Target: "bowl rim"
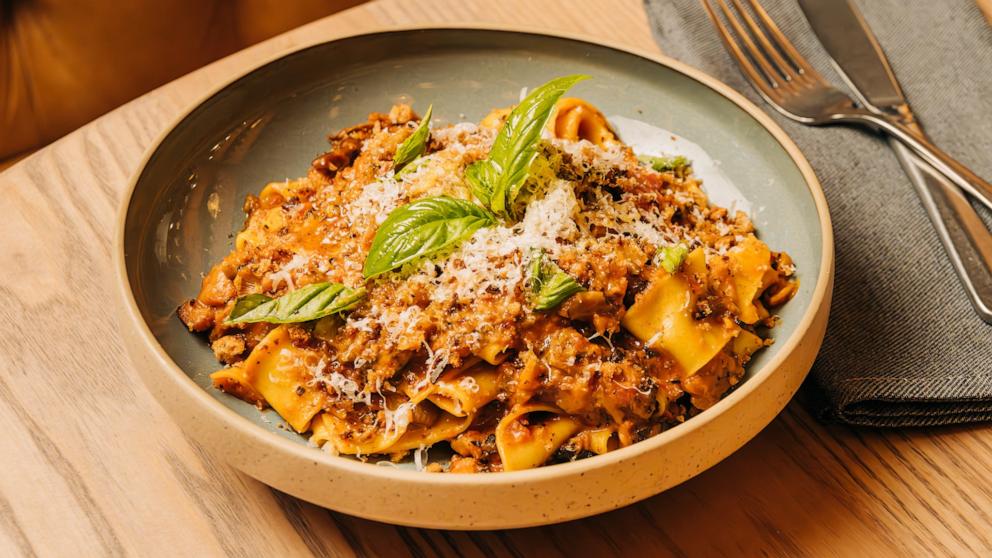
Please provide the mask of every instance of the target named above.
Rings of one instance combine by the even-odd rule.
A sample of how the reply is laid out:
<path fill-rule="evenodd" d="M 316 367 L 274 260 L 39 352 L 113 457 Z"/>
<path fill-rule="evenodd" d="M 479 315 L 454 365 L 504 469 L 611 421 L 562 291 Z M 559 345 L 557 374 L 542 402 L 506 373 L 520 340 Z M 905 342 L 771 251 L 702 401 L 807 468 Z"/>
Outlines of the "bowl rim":
<path fill-rule="evenodd" d="M 328 40 L 314 40 L 276 52 L 199 96 L 165 126 L 145 151 L 122 196 L 116 222 L 113 256 L 119 298 L 126 313 L 134 323 L 145 354 L 153 356 L 157 368 L 166 371 L 161 380 L 175 382 L 189 400 L 207 413 L 203 419 L 219 421 L 275 454 L 288 453 L 319 466 L 365 477 L 430 485 L 465 486 L 494 485 L 511 486 L 576 475 L 612 466 L 648 452 L 652 452 L 681 437 L 692 435 L 752 393 L 794 352 L 810 327 L 829 292 L 834 262 L 834 239 L 828 205 L 820 183 L 808 161 L 787 133 L 765 112 L 738 91 L 700 70 L 665 55 L 579 33 L 550 31 L 531 26 L 455 22 L 439 25 L 377 26 L 367 31 L 338 36 Z M 198 385 L 175 363 L 158 342 L 138 308 L 127 272 L 124 235 L 127 216 L 136 188 L 151 158 L 171 132 L 204 103 L 236 82 L 263 67 L 303 51 L 335 42 L 363 37 L 417 31 L 481 31 L 532 35 L 589 44 L 636 56 L 668 68 L 690 78 L 724 97 L 757 121 L 783 148 L 800 171 L 815 205 L 820 226 L 821 250 L 820 268 L 810 301 L 795 330 L 783 343 L 782 349 L 755 374 L 712 407 L 682 424 L 629 446 L 584 459 L 525 470 L 483 474 L 459 475 L 430 474 L 394 467 L 384 467 L 331 454 L 267 431 L 223 404 Z"/>

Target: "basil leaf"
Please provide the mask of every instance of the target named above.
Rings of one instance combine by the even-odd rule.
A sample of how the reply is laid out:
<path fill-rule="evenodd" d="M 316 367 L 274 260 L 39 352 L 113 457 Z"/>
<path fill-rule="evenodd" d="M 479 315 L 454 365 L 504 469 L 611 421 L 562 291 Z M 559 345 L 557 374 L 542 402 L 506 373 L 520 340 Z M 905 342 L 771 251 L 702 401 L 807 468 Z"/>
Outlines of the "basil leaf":
<path fill-rule="evenodd" d="M 337 283 L 324 282 L 309 285 L 274 299 L 260 294 L 247 295 L 237 300 L 226 323 L 252 323 L 263 322 L 279 324 L 304 322 L 318 319 L 336 313 L 352 309 L 366 294 L 365 289 L 352 289 Z"/>
<path fill-rule="evenodd" d="M 556 307 L 574 294 L 586 290 L 572 278 L 562 271 L 559 270 L 544 283 L 540 292 L 534 299 L 534 308 L 537 310 L 549 310 Z"/>
<path fill-rule="evenodd" d="M 377 230 L 364 265 L 364 277 L 369 278 L 397 268 L 415 259 L 432 254 L 457 243 L 471 235 L 480 228 L 494 223 L 493 217 L 483 208 L 471 202 L 446 196 L 439 196 L 419 200 L 393 210 Z"/>
<path fill-rule="evenodd" d="M 398 173 L 402 168 L 422 155 L 426 150 L 428 140 L 430 136 L 430 121 L 432 113 L 432 105 L 430 105 L 415 131 L 398 147 L 394 157 L 394 172 Z"/>
<path fill-rule="evenodd" d="M 537 156 L 535 145 L 552 114 L 559 98 L 576 83 L 589 77 L 584 75 L 572 75 L 554 79 L 535 89 L 511 111 L 499 132 L 488 155 L 487 159 L 475 162 L 466 169 L 466 175 L 472 187 L 473 194 L 486 204 L 496 215 L 511 216 L 513 204 L 525 182 L 531 165 Z"/>
<path fill-rule="evenodd" d="M 466 181 L 469 183 L 470 190 L 473 196 L 486 207 L 491 207 L 492 195 L 492 185 L 495 181 L 496 177 L 492 166 L 485 161 L 478 161 L 466 167 L 465 174 Z"/>
<path fill-rule="evenodd" d="M 582 286 L 554 263 L 545 261 L 543 251 L 532 257 L 529 269 L 530 284 L 532 293 L 532 302 L 534 309 L 543 311 L 553 309 L 573 295 L 584 290 Z"/>
<path fill-rule="evenodd" d="M 686 157 L 680 155 L 672 157 L 642 155 L 638 155 L 638 160 L 646 164 L 656 171 L 661 172 L 669 171 L 690 165 Z"/>
<path fill-rule="evenodd" d="M 235 303 L 227 319 L 230 324 L 245 314 L 262 304 L 273 300 L 269 296 L 262 294 L 250 294 L 238 298 Z"/>
<path fill-rule="evenodd" d="M 669 273 L 673 274 L 678 271 L 690 251 L 687 246 L 683 244 L 678 245 L 663 247 L 655 257 L 655 262 Z"/>

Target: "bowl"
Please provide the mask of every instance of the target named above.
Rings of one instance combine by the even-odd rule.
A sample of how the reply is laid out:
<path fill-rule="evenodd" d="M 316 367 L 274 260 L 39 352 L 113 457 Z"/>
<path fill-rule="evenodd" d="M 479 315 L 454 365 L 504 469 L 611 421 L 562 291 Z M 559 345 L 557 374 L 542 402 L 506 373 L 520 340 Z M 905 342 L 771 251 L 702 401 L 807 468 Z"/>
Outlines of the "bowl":
<path fill-rule="evenodd" d="M 118 225 L 116 260 L 119 324 L 136 371 L 154 396 L 192 438 L 249 475 L 290 495 L 348 514 L 402 525 L 455 529 L 511 528 L 558 522 L 610 510 L 659 493 L 707 469 L 746 443 L 784 408 L 808 372 L 825 332 L 833 277 L 833 241 L 826 202 L 814 173 L 800 151 L 772 119 L 731 88 L 677 61 L 574 38 L 521 31 L 474 28 L 421 28 L 396 30 L 344 38 L 298 50 L 268 62 L 212 92 L 183 115 L 151 146 L 125 197 Z M 326 150 L 326 134 L 364 120 L 370 111 L 385 111 L 396 101 L 435 105 L 435 122 L 478 121 L 490 108 L 515 103 L 523 88 L 572 72 L 594 76 L 573 91 L 611 114 L 630 116 L 666 128 L 702 146 L 752 203 L 754 221 L 763 240 L 794 257 L 802 285 L 794 299 L 780 309 L 774 345 L 755 356 L 743 382 L 715 406 L 684 423 L 648 440 L 596 457 L 524 471 L 469 475 L 423 473 L 408 467 L 387 467 L 328 454 L 308 445 L 275 415 L 211 388 L 208 374 L 219 367 L 204 339 L 190 334 L 175 316 L 176 305 L 197 293 L 202 274 L 231 249 L 234 234 L 243 225 L 242 201 L 269 181 L 304 175 L 312 158 Z"/>

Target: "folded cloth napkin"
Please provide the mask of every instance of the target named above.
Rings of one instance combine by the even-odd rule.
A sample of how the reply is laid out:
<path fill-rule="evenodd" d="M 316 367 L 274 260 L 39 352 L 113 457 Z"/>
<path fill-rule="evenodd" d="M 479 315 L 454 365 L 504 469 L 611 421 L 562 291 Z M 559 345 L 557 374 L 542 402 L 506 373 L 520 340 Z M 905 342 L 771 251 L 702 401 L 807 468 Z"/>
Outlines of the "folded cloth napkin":
<path fill-rule="evenodd" d="M 661 50 L 731 85 L 774 116 L 807 156 L 822 184 L 831 210 L 836 240 L 836 285 L 826 339 L 807 383 L 816 397 L 811 398 L 819 416 L 852 424 L 876 426 L 920 426 L 992 420 L 992 327 L 981 321 L 972 309 L 916 194 L 885 140 L 862 129 L 839 127 L 808 128 L 781 117 L 759 98 L 726 51 L 699 0 L 646 0 L 646 9 Z M 918 117 L 936 143 L 988 180 L 992 173 L 992 30 L 972 0 L 944 0 L 937 2 L 894 0 L 859 0 L 858 5 L 885 51 Z M 794 0 L 760 0 L 782 30 L 821 73 L 836 85 L 843 85 Z M 992 223 L 989 213 L 979 208 L 987 223 Z"/>

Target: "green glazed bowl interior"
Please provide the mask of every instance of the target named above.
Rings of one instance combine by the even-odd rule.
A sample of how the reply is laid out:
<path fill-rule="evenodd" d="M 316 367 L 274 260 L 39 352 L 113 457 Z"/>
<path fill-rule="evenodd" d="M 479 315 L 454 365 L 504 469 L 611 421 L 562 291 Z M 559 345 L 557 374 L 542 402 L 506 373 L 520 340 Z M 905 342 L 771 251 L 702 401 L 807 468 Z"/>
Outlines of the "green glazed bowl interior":
<path fill-rule="evenodd" d="M 556 76 L 582 72 L 592 77 L 569 92 L 598 106 L 606 114 L 630 117 L 667 129 L 702 146 L 751 203 L 758 235 L 774 249 L 786 251 L 794 258 L 802 284 L 796 297 L 778 311 L 782 322 L 771 332 L 777 343 L 755 356 L 747 372 L 751 377 L 774 358 L 797 329 L 810 304 L 824 260 L 822 226 L 811 189 L 792 157 L 764 126 L 728 98 L 688 76 L 637 55 L 576 40 L 533 34 L 490 30 L 430 29 L 387 32 L 343 39 L 298 51 L 261 67 L 220 90 L 184 117 L 154 150 L 137 179 L 123 222 L 124 264 L 134 300 L 151 333 L 174 363 L 216 400 L 271 434 L 306 444 L 272 411 L 259 412 L 254 406 L 211 388 L 208 375 L 220 367 L 204 338 L 189 333 L 175 315 L 176 306 L 197 294 L 202 275 L 233 248 L 233 238 L 243 224 L 242 204 L 246 195 L 256 193 L 268 182 L 304 176 L 312 159 L 326 150 L 328 133 L 365 121 L 369 112 L 387 112 L 395 102 L 411 103 L 419 113 L 433 103 L 435 126 L 464 121 L 477 122 L 491 109 L 516 103 L 523 87 L 534 87 Z"/>

